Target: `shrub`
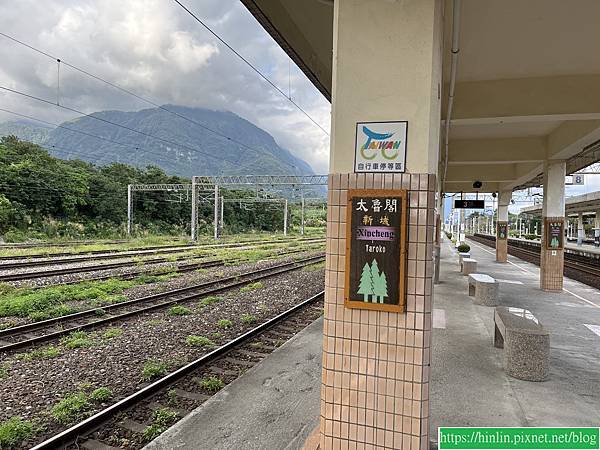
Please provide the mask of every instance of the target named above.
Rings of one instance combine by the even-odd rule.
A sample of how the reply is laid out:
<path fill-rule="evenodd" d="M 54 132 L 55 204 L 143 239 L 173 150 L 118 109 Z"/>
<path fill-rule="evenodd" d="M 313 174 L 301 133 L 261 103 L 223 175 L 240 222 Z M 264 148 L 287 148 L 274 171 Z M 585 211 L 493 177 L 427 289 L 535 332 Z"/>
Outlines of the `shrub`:
<path fill-rule="evenodd" d="M 152 424 L 145 428 L 142 434 L 143 439 L 147 442 L 151 441 L 157 437 L 161 434 L 173 423 L 179 418 L 178 414 L 174 411 L 168 408 L 161 408 L 154 411 Z"/>
<path fill-rule="evenodd" d="M 217 324 L 220 328 L 222 328 L 226 329 L 231 327 L 232 325 L 232 321 L 228 319 L 222 319 L 218 321 Z"/>
<path fill-rule="evenodd" d="M 465 253 L 470 251 L 470 246 L 467 244 L 463 242 L 457 247 L 458 252 Z"/>
<path fill-rule="evenodd" d="M 194 335 L 187 336 L 186 343 L 189 346 L 198 347 L 209 346 L 214 346 L 214 343 L 209 339 L 207 337 Z"/>
<path fill-rule="evenodd" d="M 150 381 L 155 378 L 165 375 L 167 372 L 167 367 L 165 363 L 157 361 L 147 361 L 144 365 L 142 372 L 142 381 Z"/>
<path fill-rule="evenodd" d="M 33 423 L 29 421 L 25 421 L 18 417 L 14 416 L 7 420 L 0 423 L 0 448 L 18 448 L 21 443 L 33 435 L 34 431 L 34 427 Z"/>
<path fill-rule="evenodd" d="M 219 377 L 215 376 L 212 376 L 201 379 L 199 383 L 201 387 L 205 389 L 210 392 L 216 392 L 223 388 L 225 384 Z"/>
<path fill-rule="evenodd" d="M 192 312 L 189 308 L 179 305 L 175 305 L 168 310 L 168 314 L 172 316 L 177 316 L 188 315 L 192 313 Z"/>
<path fill-rule="evenodd" d="M 221 299 L 220 297 L 216 296 L 209 296 L 204 298 L 198 303 L 202 306 L 209 306 L 220 301 Z"/>

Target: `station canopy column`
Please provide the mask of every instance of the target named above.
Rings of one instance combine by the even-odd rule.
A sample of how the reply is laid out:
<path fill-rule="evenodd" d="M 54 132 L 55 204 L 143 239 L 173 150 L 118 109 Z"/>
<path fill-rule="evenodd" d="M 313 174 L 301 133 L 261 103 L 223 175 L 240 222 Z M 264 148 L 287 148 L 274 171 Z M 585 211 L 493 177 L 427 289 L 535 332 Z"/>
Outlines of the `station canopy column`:
<path fill-rule="evenodd" d="M 547 291 L 562 291 L 563 285 L 564 252 L 565 238 L 565 180 L 566 166 L 565 161 L 547 161 L 544 163 L 543 186 L 542 229 L 540 275 L 540 289 Z"/>
<path fill-rule="evenodd" d="M 325 310 L 321 403 L 320 446 L 323 450 L 358 447 L 424 450 L 429 448 L 429 394 L 434 232 L 441 114 L 441 2 L 433 0 L 390 2 L 378 0 L 336 0 L 334 4 L 332 118 L 328 211 Z M 357 240 L 364 227 L 353 228 L 358 221 L 383 227 L 384 211 L 375 208 L 375 199 L 384 202 L 395 195 L 382 194 L 380 190 L 407 190 L 407 233 L 386 234 L 388 241 Z M 372 166 L 386 149 L 389 158 L 398 139 L 406 145 L 406 167 Z M 393 266 L 392 253 L 377 253 L 377 248 L 391 247 L 405 241 L 405 272 L 398 266 L 404 255 Z M 361 166 L 355 165 L 355 158 L 364 147 L 367 161 Z M 364 298 L 346 305 L 345 297 L 354 295 L 364 293 Z M 405 294 L 391 299 L 392 291 L 401 292 L 397 282 L 404 283 Z M 355 209 L 364 207 L 370 209 L 355 220 Z M 406 303 L 404 311 L 393 310 L 398 300 Z M 408 139 L 403 138 L 401 121 L 405 123 Z M 372 139 L 365 138 L 363 126 L 370 130 Z M 388 219 L 398 220 L 395 208 Z M 383 140 L 391 141 L 393 146 L 378 144 Z M 365 261 L 354 260 L 354 255 L 362 255 Z"/>
<path fill-rule="evenodd" d="M 581 211 L 578 215 L 577 220 L 577 245 L 582 247 L 585 237 L 584 222 L 583 218 L 583 214 Z"/>
<path fill-rule="evenodd" d="M 496 225 L 496 261 L 501 262 L 507 262 L 508 238 L 508 232 L 509 228 L 508 223 L 508 207 L 510 203 L 512 195 L 512 191 L 502 191 L 499 196 L 498 203 L 498 217 Z"/>
<path fill-rule="evenodd" d="M 596 247 L 600 247 L 600 210 L 596 210 L 595 214 L 594 225 L 594 243 Z"/>

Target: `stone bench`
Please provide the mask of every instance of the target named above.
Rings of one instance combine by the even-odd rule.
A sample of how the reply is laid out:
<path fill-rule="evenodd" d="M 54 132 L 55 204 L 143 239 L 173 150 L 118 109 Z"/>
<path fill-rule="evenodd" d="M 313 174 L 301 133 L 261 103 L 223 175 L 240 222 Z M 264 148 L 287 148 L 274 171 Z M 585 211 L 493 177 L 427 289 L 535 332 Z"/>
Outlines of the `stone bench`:
<path fill-rule="evenodd" d="M 463 258 L 461 264 L 461 271 L 463 275 L 469 275 L 469 274 L 477 272 L 477 260 L 470 258 Z"/>
<path fill-rule="evenodd" d="M 499 283 L 492 277 L 486 274 L 472 273 L 468 276 L 469 296 L 475 297 L 475 302 L 482 305 L 489 306 L 494 306 L 498 305 L 498 293 Z"/>
<path fill-rule="evenodd" d="M 549 369 L 549 356 L 550 350 L 549 333 L 529 310 L 519 308 L 499 306 L 495 308 L 494 321 L 495 325 L 494 342 L 495 347 L 504 348 L 504 368 L 508 375 L 518 379 L 532 381 L 543 381 L 548 377 Z"/>
<path fill-rule="evenodd" d="M 463 266 L 462 265 L 462 260 L 465 258 L 470 258 L 470 253 L 466 252 L 460 252 L 458 253 L 458 257 L 459 265 Z"/>

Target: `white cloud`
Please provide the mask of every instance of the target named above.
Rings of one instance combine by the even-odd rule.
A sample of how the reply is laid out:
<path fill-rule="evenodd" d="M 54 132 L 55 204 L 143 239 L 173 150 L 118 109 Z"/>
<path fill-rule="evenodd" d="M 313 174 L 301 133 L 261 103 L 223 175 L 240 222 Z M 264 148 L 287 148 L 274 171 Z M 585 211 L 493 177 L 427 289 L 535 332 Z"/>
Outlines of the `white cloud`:
<path fill-rule="evenodd" d="M 4 32 L 103 78 L 127 88 L 160 104 L 169 103 L 233 111 L 268 131 L 281 145 L 308 162 L 318 172 L 327 173 L 330 138 L 173 2 L 160 0 L 20 0 L 2 8 L 0 27 Z M 187 6 L 201 17 L 234 47 L 287 93 L 289 84 L 292 98 L 325 128 L 329 129 L 330 105 L 292 62 L 290 69 L 288 57 L 261 27 L 238 0 L 188 0 Z M 0 36 L 0 58 L 7 63 L 0 66 L 0 84 L 54 101 L 57 95 L 56 62 Z M 60 103 L 89 112 L 105 109 L 137 110 L 149 105 L 62 65 L 60 81 Z M 54 107 L 0 92 L 0 102 L 5 108 L 54 122 L 70 119 L 73 115 Z M 0 121 L 15 119 L 7 114 L 0 114 Z"/>

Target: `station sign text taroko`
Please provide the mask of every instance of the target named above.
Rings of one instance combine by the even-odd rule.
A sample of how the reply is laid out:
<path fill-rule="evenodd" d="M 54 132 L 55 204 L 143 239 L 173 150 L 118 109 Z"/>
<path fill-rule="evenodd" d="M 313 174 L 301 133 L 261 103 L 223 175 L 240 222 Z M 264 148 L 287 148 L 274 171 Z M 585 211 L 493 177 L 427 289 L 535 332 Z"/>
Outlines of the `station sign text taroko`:
<path fill-rule="evenodd" d="M 405 311 L 405 262 L 407 206 L 407 190 L 349 190 L 347 207 L 346 270 L 345 307 L 388 311 L 401 313 Z"/>
<path fill-rule="evenodd" d="M 564 219 L 551 219 L 547 218 L 545 222 L 545 234 L 546 248 L 552 250 L 563 249 L 564 245 Z"/>
<path fill-rule="evenodd" d="M 406 147 L 408 121 L 390 121 L 388 122 L 360 122 L 356 124 L 355 147 L 355 164 L 354 171 L 357 173 L 405 173 Z"/>

